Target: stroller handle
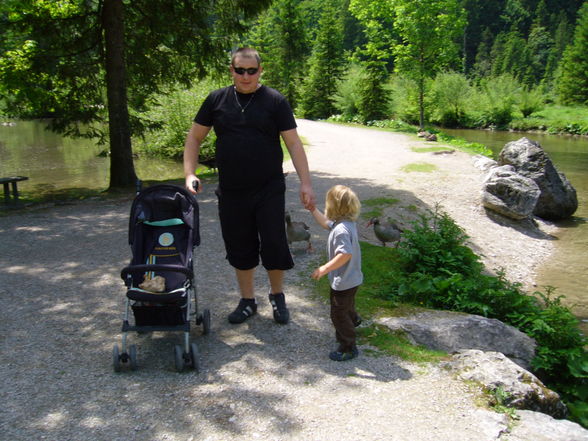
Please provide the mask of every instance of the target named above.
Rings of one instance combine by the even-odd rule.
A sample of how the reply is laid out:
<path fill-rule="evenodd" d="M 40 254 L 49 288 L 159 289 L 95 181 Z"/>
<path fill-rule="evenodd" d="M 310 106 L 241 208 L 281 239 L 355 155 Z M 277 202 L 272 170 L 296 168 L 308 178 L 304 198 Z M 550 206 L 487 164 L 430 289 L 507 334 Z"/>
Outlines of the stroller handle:
<path fill-rule="evenodd" d="M 126 267 L 122 269 L 121 274 L 121 278 L 124 279 L 130 274 L 153 271 L 165 271 L 182 273 L 186 275 L 190 280 L 193 276 L 193 272 L 191 269 L 178 265 L 172 265 L 150 264 L 142 264 L 140 265 L 131 265 Z"/>

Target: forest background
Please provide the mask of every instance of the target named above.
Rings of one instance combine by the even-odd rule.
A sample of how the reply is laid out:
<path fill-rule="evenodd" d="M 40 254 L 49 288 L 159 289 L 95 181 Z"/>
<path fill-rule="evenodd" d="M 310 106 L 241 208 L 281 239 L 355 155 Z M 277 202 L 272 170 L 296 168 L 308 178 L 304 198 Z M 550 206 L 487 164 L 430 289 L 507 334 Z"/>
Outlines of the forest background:
<path fill-rule="evenodd" d="M 261 52 L 265 69 L 262 82 L 287 96 L 298 117 L 353 122 L 409 130 L 431 126 L 531 130 L 588 135 L 588 4 L 580 0 L 295 0 L 213 2 L 169 1 L 74 0 L 54 2 L 42 0 L 5 0 L 0 7 L 0 113 L 16 118 L 46 118 L 51 128 L 71 136 L 86 136 L 109 142 L 111 158 L 111 188 L 133 185 L 136 179 L 133 164 L 133 150 L 175 157 L 181 156 L 184 138 L 197 107 L 211 89 L 229 83 L 227 67 L 230 51 L 241 45 L 251 45 Z M 203 150 L 203 158 L 214 156 L 213 136 Z"/>

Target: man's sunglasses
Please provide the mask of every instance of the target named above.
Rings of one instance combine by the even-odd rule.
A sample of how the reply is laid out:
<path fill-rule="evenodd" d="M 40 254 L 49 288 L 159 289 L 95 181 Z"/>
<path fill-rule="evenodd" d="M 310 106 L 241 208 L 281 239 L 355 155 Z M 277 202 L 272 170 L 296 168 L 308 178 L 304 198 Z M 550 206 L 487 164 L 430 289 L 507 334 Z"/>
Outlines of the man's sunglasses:
<path fill-rule="evenodd" d="M 239 75 L 244 75 L 246 71 L 248 75 L 254 75 L 258 72 L 259 68 L 247 68 L 237 67 L 233 67 L 234 72 L 238 74 Z"/>

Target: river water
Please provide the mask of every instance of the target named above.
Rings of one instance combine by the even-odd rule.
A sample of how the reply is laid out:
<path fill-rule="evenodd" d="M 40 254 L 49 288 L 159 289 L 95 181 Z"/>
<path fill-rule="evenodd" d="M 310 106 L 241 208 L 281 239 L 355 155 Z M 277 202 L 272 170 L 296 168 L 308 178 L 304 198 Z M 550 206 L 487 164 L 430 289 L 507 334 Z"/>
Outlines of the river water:
<path fill-rule="evenodd" d="M 108 146 L 101 146 L 92 140 L 82 139 L 70 139 L 46 130 L 40 121 L 19 121 L 13 126 L 0 125 L 0 177 L 20 175 L 29 177 L 29 180 L 18 183 L 19 191 L 28 192 L 75 188 L 106 189 L 109 184 L 109 176 L 110 158 L 98 155 Z M 149 158 L 139 158 L 134 160 L 138 177 L 143 180 L 160 180 L 180 178 L 183 174 L 182 166 L 175 161 Z"/>
<path fill-rule="evenodd" d="M 525 136 L 540 143 L 553 161 L 558 170 L 564 173 L 578 192 L 579 208 L 572 219 L 557 224 L 558 228 L 555 255 L 539 270 L 537 282 L 540 287 L 550 285 L 557 288 L 556 293 L 565 295 L 565 301 L 580 318 L 588 320 L 588 138 L 564 136 L 469 130 L 445 130 L 448 134 L 486 145 L 497 154 L 507 142 L 513 141 Z M 45 130 L 42 123 L 25 121 L 12 126 L 0 126 L 0 177 L 16 175 L 28 176 L 30 180 L 19 183 L 19 189 L 24 192 L 44 191 L 48 189 L 78 188 L 105 189 L 109 184 L 109 158 L 97 156 L 105 148 L 90 140 L 72 140 Z M 135 159 L 136 174 L 143 180 L 179 179 L 182 175 L 182 166 L 175 161 L 145 158 Z"/>
<path fill-rule="evenodd" d="M 496 157 L 506 143 L 517 140 L 524 136 L 539 143 L 547 153 L 558 170 L 564 173 L 577 192 L 579 207 L 572 219 L 555 223 L 560 228 L 556 234 L 555 251 L 548 262 L 539 269 L 537 279 L 538 287 L 551 286 L 556 288 L 556 294 L 565 296 L 564 303 L 572 308 L 575 314 L 583 320 L 588 320 L 588 138 L 580 137 L 526 133 L 500 132 L 473 130 L 444 130 L 443 131 L 453 136 L 460 137 L 472 142 L 479 142 L 492 149 Z"/>

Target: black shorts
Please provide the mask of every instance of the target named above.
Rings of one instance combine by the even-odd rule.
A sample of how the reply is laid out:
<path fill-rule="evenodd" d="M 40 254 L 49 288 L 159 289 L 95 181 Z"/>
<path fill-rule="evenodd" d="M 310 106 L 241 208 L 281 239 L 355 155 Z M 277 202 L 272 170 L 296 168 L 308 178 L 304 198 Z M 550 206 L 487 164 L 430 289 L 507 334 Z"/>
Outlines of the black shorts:
<path fill-rule="evenodd" d="M 283 179 L 277 179 L 271 181 L 263 187 L 252 190 L 225 190 L 217 189 L 219 215 L 226 252 L 226 257 L 231 265 L 240 270 L 248 270 L 256 267 L 259 263 L 260 256 L 262 264 L 266 270 L 287 270 L 292 268 L 294 264 L 288 245 L 285 227 L 285 183 Z"/>

